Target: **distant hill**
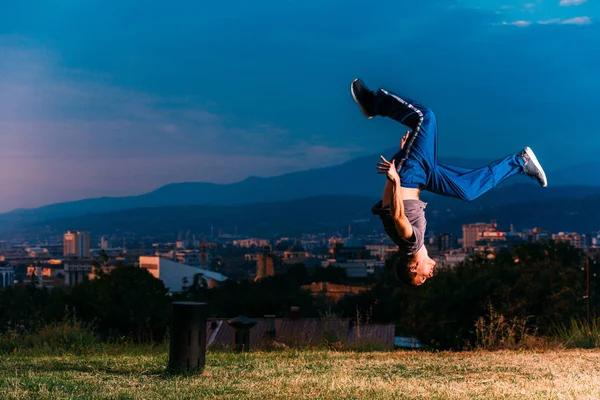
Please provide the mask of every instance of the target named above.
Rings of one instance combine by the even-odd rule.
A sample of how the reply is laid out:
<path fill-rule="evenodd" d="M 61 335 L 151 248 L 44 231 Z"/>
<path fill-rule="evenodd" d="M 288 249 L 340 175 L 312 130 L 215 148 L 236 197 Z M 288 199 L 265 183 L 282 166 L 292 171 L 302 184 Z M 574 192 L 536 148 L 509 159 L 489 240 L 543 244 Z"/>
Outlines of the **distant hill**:
<path fill-rule="evenodd" d="M 24 229 L 32 235 L 39 236 L 59 234 L 69 229 L 82 229 L 97 235 L 116 232 L 171 238 L 175 232 L 188 230 L 208 236 L 213 226 L 215 234 L 220 229 L 231 234 L 236 230 L 242 235 L 269 237 L 278 236 L 296 236 L 307 232 L 346 235 L 350 224 L 354 233 L 364 235 L 381 230 L 379 218 L 371 214 L 370 208 L 378 199 L 374 197 L 346 196 L 321 196 L 289 201 L 230 206 L 186 206 L 141 208 L 133 210 L 100 213 L 28 224 Z M 490 202 L 452 202 L 464 207 L 448 207 L 450 203 L 432 202 L 427 205 L 428 229 L 435 232 L 449 232 L 460 235 L 463 223 L 487 222 L 494 218 L 502 229 L 507 229 L 511 223 L 518 229 L 539 227 L 553 231 L 567 231 L 590 232 L 600 230 L 600 194 L 584 198 L 568 200 L 558 199 L 528 201 L 527 197 L 519 196 L 520 200 L 505 204 Z"/>
<path fill-rule="evenodd" d="M 0 215 L 0 228 L 8 229 L 32 222 L 74 217 L 92 213 L 101 213 L 150 207 L 197 205 L 223 205 L 250 204 L 271 201 L 284 201 L 319 196 L 379 196 L 384 183 L 383 178 L 375 174 L 375 164 L 378 159 L 379 153 L 369 156 L 358 158 L 339 165 L 329 167 L 296 172 L 268 178 L 251 177 L 233 184 L 218 184 L 198 182 L 177 183 L 169 184 L 147 194 L 125 197 L 104 197 L 49 205 L 34 209 L 20 209 Z M 574 180 L 573 168 L 548 174 L 550 188 L 542 189 L 526 177 L 511 178 L 489 194 L 483 197 L 477 204 L 498 205 L 518 202 L 525 198 L 531 201 L 563 198 L 576 199 L 600 193 L 600 177 L 593 182 L 599 186 L 576 186 L 579 182 Z M 490 160 L 482 160 L 447 158 L 440 162 L 468 167 L 475 167 L 486 165 Z M 436 197 L 435 202 L 453 208 L 470 208 L 472 205 L 459 204 Z M 583 171 L 583 176 L 588 176 L 594 171 L 589 164 L 584 170 L 578 170 L 577 179 L 583 179 L 579 172 Z M 393 149 L 389 149 L 382 154 L 389 155 L 393 154 Z M 563 188 L 562 184 L 570 184 Z"/>

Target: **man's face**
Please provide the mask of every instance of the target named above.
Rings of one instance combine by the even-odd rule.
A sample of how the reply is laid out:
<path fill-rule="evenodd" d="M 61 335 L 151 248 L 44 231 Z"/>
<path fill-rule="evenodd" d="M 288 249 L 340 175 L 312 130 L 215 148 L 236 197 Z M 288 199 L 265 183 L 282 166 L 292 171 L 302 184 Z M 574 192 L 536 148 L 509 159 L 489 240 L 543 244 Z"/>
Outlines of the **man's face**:
<path fill-rule="evenodd" d="M 411 271 L 415 274 L 413 281 L 416 286 L 422 285 L 428 278 L 432 277 L 436 264 L 436 262 L 428 256 L 427 252 L 420 252 L 415 255 L 414 262 L 411 267 Z"/>

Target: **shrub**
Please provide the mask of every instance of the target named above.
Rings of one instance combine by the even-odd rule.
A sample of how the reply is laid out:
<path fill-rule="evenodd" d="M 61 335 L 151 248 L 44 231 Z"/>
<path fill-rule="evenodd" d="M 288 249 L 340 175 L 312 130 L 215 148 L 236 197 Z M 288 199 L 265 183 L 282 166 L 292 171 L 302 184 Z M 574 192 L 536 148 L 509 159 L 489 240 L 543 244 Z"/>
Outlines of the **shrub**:
<path fill-rule="evenodd" d="M 32 332 L 28 332 L 19 327 L 11 327 L 4 333 L 0 334 L 0 353 L 14 353 L 22 351 L 34 351 L 37 353 L 51 353 L 60 352 L 85 353 L 91 350 L 97 349 L 101 344 L 97 336 L 94 332 L 90 324 L 81 322 L 74 319 L 66 319 L 61 322 L 48 324 Z"/>
<path fill-rule="evenodd" d="M 558 325 L 554 328 L 554 335 L 562 345 L 568 348 L 596 348 L 600 347 L 600 318 L 595 318 L 590 321 L 586 321 L 578 318 L 572 318 L 568 326 L 564 324 Z"/>
<path fill-rule="evenodd" d="M 535 331 L 531 333 L 527 323 L 529 318 L 520 318 L 516 317 L 509 319 L 496 312 L 490 303 L 488 314 L 484 317 L 480 317 L 475 324 L 476 342 L 475 347 L 479 349 L 489 350 L 508 349 L 515 349 L 524 347 L 528 347 L 527 344 L 532 342 L 531 340 L 535 335 Z"/>

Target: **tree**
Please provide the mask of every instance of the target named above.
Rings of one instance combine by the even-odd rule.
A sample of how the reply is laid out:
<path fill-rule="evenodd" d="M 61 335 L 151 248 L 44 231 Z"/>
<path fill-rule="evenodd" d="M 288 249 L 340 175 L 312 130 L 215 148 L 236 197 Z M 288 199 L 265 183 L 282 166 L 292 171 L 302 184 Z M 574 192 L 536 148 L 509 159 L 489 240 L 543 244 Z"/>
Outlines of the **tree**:
<path fill-rule="evenodd" d="M 110 274 L 104 274 L 93 280 L 74 286 L 68 301 L 70 306 L 75 309 L 78 317 L 95 324 L 99 333 L 107 338 L 130 337 L 139 341 L 161 341 L 166 333 L 170 314 L 170 299 L 167 295 L 168 291 L 160 280 L 156 279 L 145 269 L 127 265 L 116 267 Z"/>
<path fill-rule="evenodd" d="M 535 327 L 541 335 L 550 334 L 554 324 L 568 321 L 572 317 L 583 317 L 585 308 L 582 298 L 584 294 L 583 255 L 581 251 L 565 243 L 544 242 L 523 245 L 499 253 L 493 260 L 477 254 L 451 269 L 440 269 L 433 278 L 421 287 L 407 286 L 393 280 L 391 276 L 385 274 L 381 281 L 367 294 L 344 299 L 336 312 L 351 315 L 357 309 L 372 309 L 373 320 L 392 321 L 397 325 L 397 334 L 419 337 L 423 343 L 442 348 L 460 348 L 474 340 L 474 323 L 480 317 L 486 315 L 489 305 L 493 306 L 496 312 L 510 318 L 527 319 L 530 327 Z"/>

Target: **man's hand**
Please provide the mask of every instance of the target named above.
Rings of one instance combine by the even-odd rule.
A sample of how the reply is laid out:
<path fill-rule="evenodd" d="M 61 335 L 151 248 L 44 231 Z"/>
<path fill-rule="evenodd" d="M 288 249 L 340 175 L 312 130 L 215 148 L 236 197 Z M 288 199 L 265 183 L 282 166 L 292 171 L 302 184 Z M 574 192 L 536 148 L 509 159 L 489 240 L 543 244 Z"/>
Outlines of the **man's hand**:
<path fill-rule="evenodd" d="M 403 149 L 406 143 L 411 132 L 412 131 L 408 130 L 405 135 L 401 138 L 400 149 Z"/>
<path fill-rule="evenodd" d="M 394 183 L 399 183 L 400 179 L 393 160 L 390 162 L 386 160 L 383 156 L 380 156 L 382 161 L 377 163 L 377 174 L 387 174 L 387 179 Z"/>

